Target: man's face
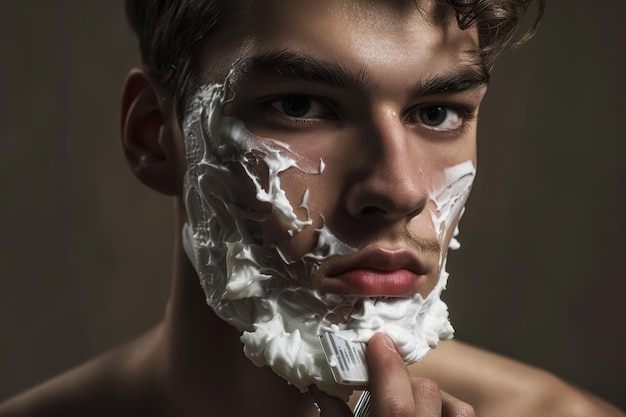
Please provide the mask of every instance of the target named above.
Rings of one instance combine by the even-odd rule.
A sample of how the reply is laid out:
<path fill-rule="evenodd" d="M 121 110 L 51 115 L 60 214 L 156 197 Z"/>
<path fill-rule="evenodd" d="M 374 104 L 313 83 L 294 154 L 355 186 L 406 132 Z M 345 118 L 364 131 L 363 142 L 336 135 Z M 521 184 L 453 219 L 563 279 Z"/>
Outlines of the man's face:
<path fill-rule="evenodd" d="M 436 24 L 428 5 L 421 10 L 412 2 L 312 0 L 293 1 L 259 0 L 252 18 L 209 39 L 203 57 L 208 79 L 223 80 L 225 66 L 232 68 L 223 88 L 222 107 L 211 114 L 216 124 L 231 119 L 212 136 L 225 136 L 203 147 L 220 156 L 212 158 L 210 174 L 197 174 L 201 196 L 193 199 L 220 202 L 208 211 L 220 213 L 222 206 L 233 215 L 228 221 L 217 220 L 217 229 L 238 229 L 237 237 L 219 236 L 232 249 L 243 242 L 246 247 L 228 258 L 226 275 L 238 274 L 235 260 L 253 257 L 263 289 L 260 293 L 249 292 L 241 298 L 264 298 L 282 270 L 293 288 L 306 288 L 311 297 L 298 298 L 298 303 L 309 300 L 319 308 L 318 300 L 352 299 L 347 315 L 321 316 L 334 324 L 349 319 L 360 300 L 376 300 L 427 298 L 440 283 L 446 252 L 473 179 L 476 154 L 476 115 L 487 81 L 476 52 L 479 44 L 474 30 L 462 31 L 454 24 Z M 207 298 L 219 298 L 230 291 L 230 298 L 237 298 L 237 289 L 225 288 Z M 239 138 L 235 147 L 219 145 L 230 136 Z M 218 255 L 208 254 L 201 264 L 219 263 Z M 214 271 L 209 273 L 208 292 L 214 290 Z M 210 228 L 213 217 L 192 226 Z M 246 128 L 233 128 L 233 119 Z M 228 308 L 217 307 L 224 317 Z M 226 171 L 229 184 L 221 180 Z M 202 136 L 201 128 L 191 135 Z"/>

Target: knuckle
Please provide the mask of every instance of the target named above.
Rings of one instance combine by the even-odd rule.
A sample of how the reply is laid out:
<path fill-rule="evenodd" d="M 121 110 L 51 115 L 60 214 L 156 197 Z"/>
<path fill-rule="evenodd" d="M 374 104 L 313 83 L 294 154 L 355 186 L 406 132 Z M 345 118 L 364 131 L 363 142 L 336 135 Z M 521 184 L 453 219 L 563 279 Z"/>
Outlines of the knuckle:
<path fill-rule="evenodd" d="M 429 379 L 423 378 L 414 378 L 412 382 L 413 384 L 414 392 L 416 392 L 419 397 L 427 399 L 436 400 L 441 401 L 441 393 L 440 389 L 438 385 L 435 381 Z"/>
<path fill-rule="evenodd" d="M 414 416 L 416 411 L 415 408 L 415 404 L 411 401 L 405 400 L 401 398 L 397 397 L 390 397 L 384 406 L 384 411 L 383 415 L 390 417 L 405 417 Z"/>

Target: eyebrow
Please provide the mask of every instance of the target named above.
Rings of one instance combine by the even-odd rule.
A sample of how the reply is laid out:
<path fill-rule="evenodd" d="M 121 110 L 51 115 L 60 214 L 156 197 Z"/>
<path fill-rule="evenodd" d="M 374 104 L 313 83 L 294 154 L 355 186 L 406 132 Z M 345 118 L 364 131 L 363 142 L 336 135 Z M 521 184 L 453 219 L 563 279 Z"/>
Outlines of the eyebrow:
<path fill-rule="evenodd" d="M 271 79 L 298 80 L 319 83 L 338 88 L 365 91 L 371 83 L 371 76 L 365 68 L 356 73 L 348 70 L 337 63 L 317 59 L 308 55 L 296 52 L 281 50 L 243 58 L 235 63 L 230 76 L 235 83 L 241 80 L 251 80 L 257 77 Z"/>
<path fill-rule="evenodd" d="M 279 50 L 243 58 L 233 64 L 232 71 L 227 80 L 232 84 L 236 84 L 241 81 L 252 81 L 257 79 L 296 80 L 322 84 L 337 88 L 365 92 L 372 87 L 372 74 L 364 67 L 356 72 L 350 70 L 335 62 L 325 61 L 302 53 L 285 50 Z M 431 75 L 418 83 L 412 91 L 413 96 L 427 96 L 444 93 L 452 93 L 487 86 L 489 79 L 489 75 L 485 67 L 479 64 L 471 63 L 448 73 Z"/>
<path fill-rule="evenodd" d="M 489 74 L 483 66 L 479 65 L 469 65 L 456 70 L 450 73 L 446 73 L 433 75 L 420 82 L 414 90 L 412 95 L 416 97 L 425 97 L 440 94 L 447 94 L 482 88 L 487 86 L 489 82 Z"/>

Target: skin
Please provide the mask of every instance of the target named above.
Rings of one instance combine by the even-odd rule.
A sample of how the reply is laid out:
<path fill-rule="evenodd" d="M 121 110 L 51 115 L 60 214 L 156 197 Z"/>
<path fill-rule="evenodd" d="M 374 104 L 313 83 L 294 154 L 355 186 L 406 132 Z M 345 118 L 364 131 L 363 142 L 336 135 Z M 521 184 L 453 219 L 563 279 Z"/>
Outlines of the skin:
<path fill-rule="evenodd" d="M 484 91 L 484 85 L 459 93 L 412 97 L 411 90 L 433 74 L 442 74 L 473 61 L 463 52 L 477 44 L 475 32 L 428 25 L 414 8 L 393 2 L 393 7 L 373 2 L 314 0 L 281 3 L 269 0 L 263 2 L 256 20 L 229 27 L 207 42 L 201 56 L 207 82 L 224 80 L 230 61 L 274 48 L 298 50 L 358 71 L 366 67 L 372 78 L 370 90 L 355 92 L 317 87 L 298 82 L 285 83 L 281 92 L 330 96 L 342 111 L 342 123 L 320 117 L 294 132 L 307 139 L 293 144 L 298 153 L 327 161 L 327 174 L 303 178 L 296 173 L 285 172 L 284 185 L 292 202 L 299 202 L 305 186 L 316 192 L 312 212 L 324 215 L 331 227 L 344 239 L 360 248 L 378 245 L 393 248 L 408 245 L 399 231 L 430 239 L 435 235 L 426 212 L 427 189 L 416 166 L 430 177 L 446 167 L 475 158 L 476 124 L 471 117 L 460 135 L 443 137 L 418 123 L 406 123 L 410 109 L 432 104 L 469 104 L 475 114 Z M 347 404 L 313 389 L 311 394 L 300 394 L 266 368 L 256 368 L 242 354 L 237 331 L 215 316 L 206 304 L 195 271 L 183 252 L 179 232 L 187 219 L 180 199 L 182 178 L 185 171 L 184 144 L 172 102 L 143 68 L 131 71 L 124 88 L 122 108 L 122 142 L 131 169 L 148 187 L 173 195 L 176 208 L 172 287 L 165 317 L 154 329 L 136 340 L 0 405 L 0 416 L 62 415 L 117 416 L 293 415 L 297 416 L 318 415 L 312 401 L 318 402 L 323 417 L 352 415 Z M 508 416 L 619 416 L 623 413 L 542 371 L 454 341 L 444 342 L 420 363 L 406 367 L 387 337 L 377 334 L 367 347 L 373 402 L 372 416 Z M 256 133 L 287 140 L 294 135 L 284 135 L 288 121 L 269 107 L 255 107 L 256 98 L 266 95 L 261 86 L 231 109 Z M 284 240 L 279 227 L 274 232 L 296 254 L 309 249 L 312 237 L 306 233 L 294 240 Z M 411 290 L 428 292 L 434 283 L 437 266 L 433 266 L 426 286 Z M 323 278 L 313 277 L 313 285 L 323 285 Z"/>

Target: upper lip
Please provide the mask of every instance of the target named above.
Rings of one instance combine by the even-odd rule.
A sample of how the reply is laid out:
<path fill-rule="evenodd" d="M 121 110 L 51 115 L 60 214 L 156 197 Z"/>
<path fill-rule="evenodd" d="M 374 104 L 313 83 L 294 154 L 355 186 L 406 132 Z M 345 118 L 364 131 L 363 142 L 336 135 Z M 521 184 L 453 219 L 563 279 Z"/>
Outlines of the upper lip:
<path fill-rule="evenodd" d="M 369 269 L 387 272 L 395 271 L 401 269 L 405 269 L 417 275 L 426 275 L 429 269 L 425 263 L 420 260 L 420 258 L 410 251 L 405 249 L 395 250 L 386 249 L 377 247 L 362 250 L 353 255 L 344 258 L 340 260 L 327 271 L 326 276 L 331 277 L 339 275 L 351 270 L 364 269 Z"/>

